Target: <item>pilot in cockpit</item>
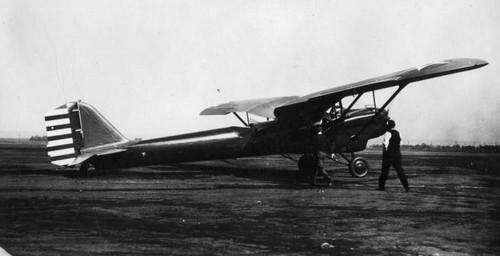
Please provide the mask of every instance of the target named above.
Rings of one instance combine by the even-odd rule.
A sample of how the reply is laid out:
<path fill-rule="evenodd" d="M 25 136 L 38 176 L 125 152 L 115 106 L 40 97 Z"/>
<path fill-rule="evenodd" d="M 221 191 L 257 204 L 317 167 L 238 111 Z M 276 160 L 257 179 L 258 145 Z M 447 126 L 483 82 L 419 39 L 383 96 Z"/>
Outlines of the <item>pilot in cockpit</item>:
<path fill-rule="evenodd" d="M 341 106 L 337 103 L 326 111 L 321 121 L 321 127 L 323 131 L 323 132 L 327 132 L 332 126 L 333 122 L 334 122 L 340 119 L 341 115 Z"/>

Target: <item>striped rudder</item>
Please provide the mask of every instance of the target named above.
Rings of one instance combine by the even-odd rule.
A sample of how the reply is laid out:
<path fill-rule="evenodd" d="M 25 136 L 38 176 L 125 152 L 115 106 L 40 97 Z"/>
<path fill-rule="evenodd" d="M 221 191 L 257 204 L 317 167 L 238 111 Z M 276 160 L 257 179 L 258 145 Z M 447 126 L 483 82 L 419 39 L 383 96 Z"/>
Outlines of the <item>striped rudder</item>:
<path fill-rule="evenodd" d="M 76 103 L 69 103 L 64 105 L 45 114 L 45 121 L 48 141 L 47 146 L 48 155 L 50 156 L 51 163 L 62 166 L 71 165 L 75 160 L 81 147 L 82 136 Z"/>
<path fill-rule="evenodd" d="M 109 154 L 124 150 L 123 146 L 131 142 L 126 138 L 92 106 L 83 102 L 78 101 L 66 104 L 45 114 L 45 119 L 48 143 L 47 148 L 51 163 L 62 166 L 73 166 L 79 164 L 96 155 Z"/>

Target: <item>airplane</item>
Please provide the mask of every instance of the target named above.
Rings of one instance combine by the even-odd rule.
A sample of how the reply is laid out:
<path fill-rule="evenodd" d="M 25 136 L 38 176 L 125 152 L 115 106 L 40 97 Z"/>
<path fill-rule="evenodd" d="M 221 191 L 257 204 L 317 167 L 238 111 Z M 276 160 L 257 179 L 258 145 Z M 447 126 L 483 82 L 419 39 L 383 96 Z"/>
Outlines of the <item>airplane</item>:
<path fill-rule="evenodd" d="M 235 126 L 147 140 L 129 140 L 123 135 L 92 106 L 81 101 L 69 102 L 45 114 L 45 120 L 47 135 L 47 150 L 52 164 L 67 167 L 75 167 L 80 165 L 80 172 L 87 172 L 91 164 L 97 170 L 156 165 L 165 165 L 183 162 L 229 159 L 270 155 L 282 155 L 291 159 L 290 154 L 301 155 L 298 164 L 299 174 L 309 175 L 313 166 L 311 142 L 321 128 L 323 132 L 332 143 L 334 153 L 340 155 L 346 162 L 333 159 L 347 166 L 350 174 L 354 177 L 365 177 L 370 167 L 364 158 L 355 156 L 356 152 L 362 151 L 366 148 L 368 140 L 381 136 L 387 131 L 386 123 L 390 119 L 387 108 L 389 104 L 408 84 L 418 81 L 475 69 L 485 66 L 489 63 L 480 59 L 466 58 L 456 58 L 433 63 L 317 92 L 303 96 L 291 96 L 235 101 L 207 108 L 199 114 L 204 115 L 226 115 L 232 113 L 244 124 L 240 127 Z M 380 106 L 376 105 L 375 91 L 387 88 L 395 89 L 391 96 Z M 370 92 L 373 97 L 373 105 L 357 108 L 353 107 L 364 94 L 370 96 Z M 266 118 L 261 122 L 252 122 L 248 114 Z"/>

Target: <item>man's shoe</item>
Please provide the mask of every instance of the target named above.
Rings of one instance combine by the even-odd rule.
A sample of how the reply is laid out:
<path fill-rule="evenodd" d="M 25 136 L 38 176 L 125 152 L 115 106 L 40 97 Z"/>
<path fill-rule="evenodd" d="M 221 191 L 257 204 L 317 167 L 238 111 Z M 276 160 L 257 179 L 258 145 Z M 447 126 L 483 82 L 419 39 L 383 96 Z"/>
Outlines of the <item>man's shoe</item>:
<path fill-rule="evenodd" d="M 385 191 L 385 188 L 381 188 L 379 187 L 375 190 L 380 191 Z"/>
<path fill-rule="evenodd" d="M 406 193 L 410 192 L 410 188 L 408 187 L 406 188 L 405 188 L 404 192 Z"/>
<path fill-rule="evenodd" d="M 328 185 L 328 187 L 330 187 L 331 188 L 333 184 L 333 179 L 330 178 Z"/>

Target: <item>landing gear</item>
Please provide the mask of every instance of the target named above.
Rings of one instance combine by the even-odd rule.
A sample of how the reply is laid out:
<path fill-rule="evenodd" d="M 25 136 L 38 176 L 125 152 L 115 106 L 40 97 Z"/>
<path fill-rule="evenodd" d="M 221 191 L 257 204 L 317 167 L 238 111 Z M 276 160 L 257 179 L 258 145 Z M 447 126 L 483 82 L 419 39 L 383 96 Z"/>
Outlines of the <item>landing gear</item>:
<path fill-rule="evenodd" d="M 366 176 L 369 170 L 369 165 L 366 159 L 362 157 L 355 157 L 353 152 L 350 159 L 342 153 L 340 154 L 346 161 L 346 162 L 335 159 L 329 158 L 340 164 L 347 166 L 350 174 L 353 177 L 361 178 Z M 314 174 L 315 163 L 314 156 L 310 154 L 306 154 L 301 156 L 298 162 L 298 170 L 299 168 L 298 177 L 298 181 L 305 180 L 309 180 Z"/>
<path fill-rule="evenodd" d="M 361 157 L 357 157 L 350 161 L 349 164 L 349 174 L 350 172 L 351 176 L 361 178 L 366 176 L 369 170 L 369 166 L 367 160 Z"/>
<path fill-rule="evenodd" d="M 352 177 L 356 177 L 361 178 L 366 176 L 369 170 L 369 165 L 367 161 L 367 160 L 362 157 L 355 157 L 353 152 L 352 154 L 351 152 L 351 157 L 350 159 L 343 154 L 339 154 L 348 162 L 346 163 L 342 162 L 337 160 L 338 159 L 332 159 L 336 162 L 340 164 L 345 165 L 348 167 L 349 172 Z"/>

